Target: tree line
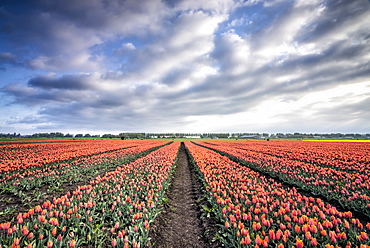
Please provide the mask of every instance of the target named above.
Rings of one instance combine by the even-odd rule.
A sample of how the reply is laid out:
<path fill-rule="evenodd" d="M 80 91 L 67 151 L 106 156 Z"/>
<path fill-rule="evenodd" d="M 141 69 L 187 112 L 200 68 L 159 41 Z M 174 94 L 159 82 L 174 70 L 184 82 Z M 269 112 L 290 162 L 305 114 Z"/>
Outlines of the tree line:
<path fill-rule="evenodd" d="M 93 135 L 88 133 L 84 134 L 80 133 L 75 135 L 69 133 L 65 134 L 61 132 L 52 132 L 48 133 L 35 133 L 31 135 L 27 135 L 27 137 L 38 138 L 104 138 L 139 139 L 168 138 L 229 138 L 233 139 L 246 138 L 290 138 L 294 139 L 315 138 L 340 139 L 352 138 L 355 139 L 370 139 L 370 133 L 363 134 L 355 133 L 297 133 L 299 132 L 291 133 L 275 133 L 271 134 L 267 133 L 156 133 L 134 132 L 123 132 L 118 134 L 114 134 L 108 133 L 101 135 Z M 19 133 L 13 132 L 15 133 L 0 133 L 0 137 L 5 138 L 16 138 L 25 137 Z"/>

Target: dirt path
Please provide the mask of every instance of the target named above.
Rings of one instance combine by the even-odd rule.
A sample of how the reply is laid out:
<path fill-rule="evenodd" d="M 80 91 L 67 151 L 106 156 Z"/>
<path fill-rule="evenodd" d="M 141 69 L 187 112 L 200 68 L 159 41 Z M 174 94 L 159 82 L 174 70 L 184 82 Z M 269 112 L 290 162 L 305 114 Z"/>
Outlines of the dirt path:
<path fill-rule="evenodd" d="M 168 201 L 161 213 L 157 217 L 151 228 L 150 235 L 151 239 L 149 247 L 173 248 L 182 247 L 194 247 L 198 248 L 207 247 L 220 247 L 220 244 L 212 243 L 212 239 L 215 231 L 214 229 L 215 223 L 210 223 L 209 219 L 202 217 L 201 206 L 204 202 L 202 191 L 202 186 L 191 164 L 189 163 L 183 142 L 178 155 L 178 164 L 173 176 L 172 182 L 166 194 Z"/>

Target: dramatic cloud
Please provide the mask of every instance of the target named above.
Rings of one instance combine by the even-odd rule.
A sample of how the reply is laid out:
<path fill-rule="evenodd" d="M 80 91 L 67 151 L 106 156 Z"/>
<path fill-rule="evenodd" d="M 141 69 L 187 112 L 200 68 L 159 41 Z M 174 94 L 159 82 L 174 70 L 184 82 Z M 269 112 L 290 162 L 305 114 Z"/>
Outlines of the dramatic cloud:
<path fill-rule="evenodd" d="M 61 131 L 73 133 L 88 132 L 113 132 L 132 131 L 159 132 L 163 131 L 206 132 L 218 131 L 233 132 L 370 132 L 368 103 L 370 98 L 370 27 L 368 23 L 370 4 L 365 0 L 346 1 L 302 0 L 241 1 L 235 0 L 206 1 L 200 0 L 157 1 L 147 0 L 105 1 L 101 0 L 61 1 L 40 0 L 15 2 L 7 0 L 0 9 L 0 73 L 4 74 L 0 83 L 2 103 L 0 130 L 4 132 L 20 132 Z"/>

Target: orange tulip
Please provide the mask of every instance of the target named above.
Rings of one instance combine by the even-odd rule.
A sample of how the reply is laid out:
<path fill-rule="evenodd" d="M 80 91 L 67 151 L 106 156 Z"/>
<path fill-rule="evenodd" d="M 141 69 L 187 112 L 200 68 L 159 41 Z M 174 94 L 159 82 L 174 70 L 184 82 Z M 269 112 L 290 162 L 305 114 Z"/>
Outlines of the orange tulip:
<path fill-rule="evenodd" d="M 225 227 L 228 228 L 230 228 L 230 225 L 228 221 L 225 222 Z"/>
<path fill-rule="evenodd" d="M 47 248 L 49 248 L 53 247 L 53 242 L 50 240 L 48 240 L 47 244 Z"/>
<path fill-rule="evenodd" d="M 53 228 L 51 233 L 54 237 L 57 233 L 57 228 Z"/>
<path fill-rule="evenodd" d="M 76 243 L 76 241 L 74 239 L 70 241 L 69 246 L 70 247 L 75 247 Z"/>
<path fill-rule="evenodd" d="M 252 241 L 248 233 L 245 238 L 245 244 L 250 244 Z"/>
<path fill-rule="evenodd" d="M 21 238 L 14 238 L 13 241 L 14 246 L 15 245 L 19 245 L 20 243 Z"/>
<path fill-rule="evenodd" d="M 28 226 L 23 226 L 22 229 L 22 234 L 25 236 L 27 236 L 29 232 L 28 228 L 26 227 Z"/>
<path fill-rule="evenodd" d="M 258 245 L 262 245 L 263 241 L 257 233 L 255 240 L 256 244 Z"/>

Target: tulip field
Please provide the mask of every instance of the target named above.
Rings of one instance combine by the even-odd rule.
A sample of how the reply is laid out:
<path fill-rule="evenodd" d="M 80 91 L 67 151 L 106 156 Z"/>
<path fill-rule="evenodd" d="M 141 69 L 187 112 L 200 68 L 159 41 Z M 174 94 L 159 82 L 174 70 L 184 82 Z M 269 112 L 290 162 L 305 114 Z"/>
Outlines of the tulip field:
<path fill-rule="evenodd" d="M 278 141 L 267 143 L 249 141 L 247 146 L 244 142 L 235 141 L 226 143 L 214 142 L 201 142 L 199 143 L 228 154 L 248 163 L 249 168 L 262 172 L 317 195 L 321 195 L 330 200 L 336 200 L 342 207 L 350 209 L 370 217 L 370 147 L 369 143 L 344 142 L 320 142 Z"/>
<path fill-rule="evenodd" d="M 181 143 L 177 141 L 155 140 L 68 140 L 56 141 L 0 142 L 0 248 L 15 247 L 157 247 L 151 241 L 149 231 L 166 201 L 166 194 L 174 177 Z M 275 141 L 195 140 L 184 142 L 190 163 L 203 186 L 204 197 L 208 204 L 208 218 L 214 219 L 217 233 L 213 238 L 228 247 L 369 247 L 370 217 L 370 143 L 357 142 Z"/>
<path fill-rule="evenodd" d="M 265 247 L 368 247 L 369 243 L 368 233 L 370 229 L 370 223 L 366 221 L 354 217 L 350 210 L 340 211 L 334 206 L 317 197 L 313 193 L 322 193 L 329 197 L 337 198 L 342 201 L 344 206 L 352 207 L 367 214 L 369 209 L 369 174 L 365 172 L 369 170 L 369 143 L 340 143 L 284 141 L 269 142 L 255 141 L 197 141 L 196 143 L 234 156 L 249 163 L 237 163 L 222 155 L 212 150 L 190 143 L 186 144 L 195 162 L 204 178 L 204 183 L 209 193 L 209 199 L 212 203 L 217 219 L 224 224 L 223 228 L 225 233 L 221 238 L 230 247 L 254 246 Z M 292 185 L 298 185 L 312 193 L 308 196 L 300 193 Z M 265 176 L 258 171 L 266 172 L 282 180 L 277 181 L 271 177 Z M 278 181 L 286 181 L 292 184 L 287 186 Z M 362 167 L 361 171 L 355 170 Z M 337 159 L 338 163 L 333 162 Z"/>
<path fill-rule="evenodd" d="M 3 171 L 1 177 L 1 183 L 2 195 L 13 193 L 17 195 L 29 189 L 38 188 L 44 184 L 52 184 L 56 182 L 71 181 L 83 176 L 89 171 L 101 170 L 113 164 L 112 170 L 101 176 L 94 177 L 88 184 L 77 187 L 58 198 L 54 197 L 23 212 L 18 213 L 11 221 L 0 224 L 0 247 L 106 247 L 118 245 L 122 247 L 137 247 L 146 242 L 148 230 L 150 223 L 157 214 L 156 204 L 162 199 L 166 184 L 177 154 L 179 142 L 175 142 L 152 152 L 129 163 L 124 163 L 124 159 L 156 147 L 162 146 L 169 142 L 159 141 L 144 141 L 113 142 L 104 141 L 92 142 L 84 143 L 65 143 L 21 144 L 3 145 L 2 154 Z M 45 162 L 44 157 L 51 163 Z"/>

